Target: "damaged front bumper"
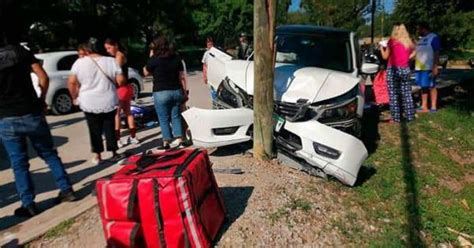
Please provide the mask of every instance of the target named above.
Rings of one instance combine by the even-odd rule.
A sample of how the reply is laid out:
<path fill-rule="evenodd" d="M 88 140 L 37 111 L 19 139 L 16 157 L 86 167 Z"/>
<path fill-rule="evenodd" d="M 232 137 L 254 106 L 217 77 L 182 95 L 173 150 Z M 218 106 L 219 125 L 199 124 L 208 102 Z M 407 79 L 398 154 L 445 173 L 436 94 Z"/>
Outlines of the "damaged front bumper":
<path fill-rule="evenodd" d="M 278 149 L 291 156 L 310 165 L 326 174 L 336 178 L 345 184 L 351 186 L 355 184 L 360 167 L 368 155 L 366 148 L 360 140 L 353 136 L 314 120 L 310 120 L 303 122 L 294 122 L 286 121 L 275 135 L 275 139 Z M 245 142 L 251 139 L 250 131 L 253 123 L 253 111 L 247 108 L 243 108 L 219 110 L 209 110 L 192 108 L 182 113 L 191 131 L 194 145 L 202 147 L 217 147 Z"/>

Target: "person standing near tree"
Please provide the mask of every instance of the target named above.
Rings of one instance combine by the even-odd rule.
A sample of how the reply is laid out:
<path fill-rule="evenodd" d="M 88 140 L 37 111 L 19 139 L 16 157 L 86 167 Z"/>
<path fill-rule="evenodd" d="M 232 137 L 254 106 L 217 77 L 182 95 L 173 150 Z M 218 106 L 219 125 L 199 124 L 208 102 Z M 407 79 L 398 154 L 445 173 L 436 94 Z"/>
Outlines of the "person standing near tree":
<path fill-rule="evenodd" d="M 418 31 L 421 37 L 416 46 L 416 60 L 415 64 L 416 76 L 416 83 L 422 88 L 422 101 L 421 108 L 417 110 L 422 113 L 431 112 L 437 112 L 437 98 L 438 94 L 436 86 L 436 78 L 439 74 L 438 63 L 439 65 L 439 53 L 441 46 L 441 44 L 439 36 L 431 32 L 428 22 L 420 22 L 418 26 Z M 431 108 L 428 110 L 428 92 L 431 99 Z"/>
<path fill-rule="evenodd" d="M 35 196 L 34 184 L 29 169 L 30 168 L 27 146 L 28 139 L 37 153 L 47 164 L 52 173 L 60 192 L 56 202 L 73 201 L 77 199 L 68 175 L 60 158 L 54 146 L 52 136 L 44 114 L 46 106 L 44 101 L 49 85 L 49 79 L 41 64 L 32 53 L 19 44 L 20 38 L 18 19 L 14 15 L 19 12 L 13 1 L 6 1 L 0 0 L 0 122 L 0 139 L 8 155 L 14 174 L 16 187 L 21 203 L 21 207 L 15 210 L 14 215 L 21 217 L 32 217 L 39 213 L 34 200 Z M 41 90 L 41 97 L 37 96 L 31 79 L 30 72 L 34 73 L 38 78 L 39 86 Z"/>
<path fill-rule="evenodd" d="M 134 95 L 133 89 L 132 85 L 128 81 L 128 72 L 127 59 L 123 48 L 118 41 L 108 38 L 105 42 L 104 46 L 108 54 L 114 57 L 119 66 L 121 66 L 122 72 L 127 82 L 123 85 L 118 87 L 117 92 L 119 103 L 115 119 L 115 129 L 118 147 L 120 148 L 127 144 L 137 144 L 140 142 L 136 137 L 136 127 L 134 118 L 131 112 L 131 102 Z M 130 132 L 130 134 L 125 145 L 122 141 L 120 132 L 121 128 L 121 111 L 125 114 Z"/>
<path fill-rule="evenodd" d="M 214 45 L 213 38 L 211 37 L 207 37 L 206 42 L 206 50 L 204 54 L 203 55 L 202 62 L 201 60 L 203 67 L 203 79 L 205 84 L 208 84 L 207 72 L 208 70 L 208 62 L 210 50 Z M 213 86 L 209 86 L 210 88 L 211 97 L 212 101 L 214 101 L 216 97 L 216 91 L 211 87 Z"/>
<path fill-rule="evenodd" d="M 387 75 L 387 82 L 389 94 L 391 116 L 393 121 L 400 122 L 404 114 L 405 119 L 412 122 L 415 118 L 415 112 L 413 100 L 411 92 L 409 61 L 411 57 L 414 57 L 414 44 L 404 24 L 395 24 L 393 28 L 391 36 L 386 47 L 381 47 L 382 58 L 388 60 Z"/>
<path fill-rule="evenodd" d="M 241 33 L 239 37 L 239 41 L 240 43 L 238 47 L 237 48 L 237 55 L 238 59 L 240 59 L 245 60 L 249 58 L 253 52 L 253 49 L 249 43 L 248 39 L 248 35 L 245 33 Z"/>
<path fill-rule="evenodd" d="M 69 78 L 68 85 L 69 90 L 75 104 L 78 104 L 85 115 L 88 127 L 92 150 L 93 155 L 92 162 L 95 166 L 102 162 L 102 158 L 101 154 L 104 150 L 102 136 L 103 132 L 106 138 L 107 150 L 112 152 L 112 159 L 116 160 L 120 158 L 117 154 L 118 149 L 115 131 L 115 119 L 118 103 L 117 88 L 125 83 L 125 78 L 122 73 L 122 70 L 114 58 L 104 57 L 99 54 L 100 46 L 98 40 L 94 38 L 90 38 L 85 48 L 88 56 L 78 59 L 73 65 L 71 69 L 71 74 Z"/>

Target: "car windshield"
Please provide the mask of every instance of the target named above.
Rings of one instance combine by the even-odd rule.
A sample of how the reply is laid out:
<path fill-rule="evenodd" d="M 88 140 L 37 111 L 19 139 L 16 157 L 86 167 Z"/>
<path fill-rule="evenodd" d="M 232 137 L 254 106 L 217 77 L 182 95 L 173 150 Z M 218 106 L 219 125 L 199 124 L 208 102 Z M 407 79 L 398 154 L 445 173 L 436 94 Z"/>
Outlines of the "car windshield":
<path fill-rule="evenodd" d="M 284 34 L 276 36 L 276 48 L 277 52 L 276 57 L 276 62 L 293 64 L 308 67 L 316 67 L 347 72 L 353 72 L 350 44 L 349 40 L 331 38 L 324 36 L 305 35 L 297 34 Z"/>

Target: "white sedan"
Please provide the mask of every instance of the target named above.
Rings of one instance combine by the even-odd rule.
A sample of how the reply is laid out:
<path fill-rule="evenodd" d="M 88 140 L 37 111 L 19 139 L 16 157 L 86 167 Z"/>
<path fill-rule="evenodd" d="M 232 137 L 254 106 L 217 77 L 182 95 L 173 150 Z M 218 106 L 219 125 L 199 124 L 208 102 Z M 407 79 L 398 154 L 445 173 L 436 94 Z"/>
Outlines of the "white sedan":
<path fill-rule="evenodd" d="M 49 77 L 50 81 L 48 92 L 46 96 L 46 103 L 54 114 L 59 115 L 70 113 L 73 109 L 72 99 L 68 91 L 67 84 L 68 76 L 70 75 L 70 71 L 73 64 L 77 59 L 78 55 L 76 51 L 61 51 L 59 52 L 52 52 L 35 54 L 35 57 L 41 61 L 44 68 Z M 129 79 L 134 89 L 134 98 L 136 99 L 144 88 L 143 84 L 143 80 L 138 71 L 132 68 L 128 68 Z M 38 95 L 40 95 L 40 89 L 38 85 L 38 80 L 35 74 L 32 73 L 31 76 Z"/>

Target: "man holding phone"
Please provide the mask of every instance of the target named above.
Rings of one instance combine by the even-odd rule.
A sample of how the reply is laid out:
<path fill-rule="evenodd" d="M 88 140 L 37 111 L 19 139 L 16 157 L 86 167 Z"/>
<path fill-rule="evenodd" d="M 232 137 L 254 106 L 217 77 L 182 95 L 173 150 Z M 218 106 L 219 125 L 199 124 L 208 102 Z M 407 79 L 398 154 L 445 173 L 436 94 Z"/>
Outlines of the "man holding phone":
<path fill-rule="evenodd" d="M 439 65 L 439 53 L 441 46 L 441 44 L 439 36 L 431 32 L 430 29 L 429 24 L 425 22 L 420 22 L 418 26 L 418 31 L 421 37 L 416 46 L 416 60 L 415 64 L 416 76 L 416 83 L 422 88 L 422 105 L 419 111 L 424 113 L 429 112 L 437 112 L 437 97 L 436 78 L 439 74 L 438 63 Z M 431 108 L 428 110 L 428 93 L 431 99 Z"/>

